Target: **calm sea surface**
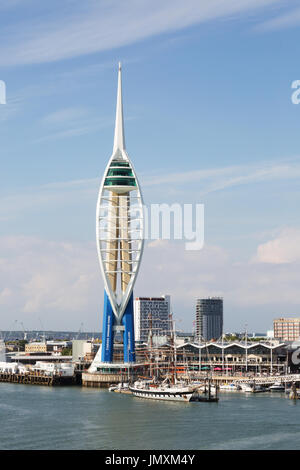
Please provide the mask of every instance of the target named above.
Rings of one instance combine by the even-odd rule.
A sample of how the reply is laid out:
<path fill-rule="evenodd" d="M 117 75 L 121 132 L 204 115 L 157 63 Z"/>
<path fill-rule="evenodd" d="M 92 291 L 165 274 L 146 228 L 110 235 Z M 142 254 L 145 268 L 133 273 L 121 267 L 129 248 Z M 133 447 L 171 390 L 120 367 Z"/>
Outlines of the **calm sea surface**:
<path fill-rule="evenodd" d="M 74 387 L 65 387 L 61 388 L 0 383 L 0 449 L 90 449 L 121 450 L 166 449 L 170 450 L 195 449 L 300 449 L 300 401 L 294 402 L 279 394 L 266 393 L 247 396 L 237 393 L 220 394 L 220 403 L 169 403 L 149 401 L 130 396 L 113 393 L 103 390 Z"/>

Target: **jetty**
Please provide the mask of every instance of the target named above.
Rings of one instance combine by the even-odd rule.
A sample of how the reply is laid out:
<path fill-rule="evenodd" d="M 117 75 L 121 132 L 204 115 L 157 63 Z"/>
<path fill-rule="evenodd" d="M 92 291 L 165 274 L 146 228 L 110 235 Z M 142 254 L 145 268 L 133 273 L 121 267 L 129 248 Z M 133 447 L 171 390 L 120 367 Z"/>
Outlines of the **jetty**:
<path fill-rule="evenodd" d="M 0 372 L 0 382 L 15 383 L 23 384 L 40 385 L 50 386 L 65 385 L 74 385 L 74 377 L 57 375 L 48 375 L 38 372 L 22 373 Z"/>
<path fill-rule="evenodd" d="M 285 374 L 287 375 L 273 376 L 275 375 L 269 376 L 256 376 L 258 375 L 250 376 L 216 375 L 212 375 L 211 378 L 212 382 L 216 384 L 237 383 L 243 383 L 247 384 L 253 383 L 254 380 L 257 385 L 265 386 L 274 384 L 275 382 L 279 382 L 285 385 L 290 385 L 294 383 L 300 383 L 300 374 Z"/>

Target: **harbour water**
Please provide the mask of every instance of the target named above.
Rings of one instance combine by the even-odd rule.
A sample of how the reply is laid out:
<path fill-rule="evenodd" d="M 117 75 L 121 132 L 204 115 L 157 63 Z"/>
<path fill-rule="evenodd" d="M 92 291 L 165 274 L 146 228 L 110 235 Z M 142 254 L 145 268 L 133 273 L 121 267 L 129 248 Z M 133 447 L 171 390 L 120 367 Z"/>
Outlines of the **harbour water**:
<path fill-rule="evenodd" d="M 0 383 L 0 450 L 31 449 L 44 449 L 142 450 L 152 449 L 156 450 L 207 449 L 211 450 L 224 449 L 236 450 L 257 449 L 300 449 L 300 400 L 294 402 L 277 393 L 267 393 L 248 395 L 237 393 L 221 393 L 219 403 L 187 403 L 151 401 L 101 390 L 78 387 L 50 387 Z"/>

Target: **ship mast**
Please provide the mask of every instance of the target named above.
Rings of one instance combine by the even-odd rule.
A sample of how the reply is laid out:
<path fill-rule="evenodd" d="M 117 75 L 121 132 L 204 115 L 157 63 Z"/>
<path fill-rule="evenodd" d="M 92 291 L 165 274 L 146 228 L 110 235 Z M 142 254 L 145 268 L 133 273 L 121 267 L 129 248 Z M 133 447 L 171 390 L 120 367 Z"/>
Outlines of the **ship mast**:
<path fill-rule="evenodd" d="M 170 343 L 171 349 L 171 362 L 170 366 L 171 376 L 171 380 L 172 384 L 176 384 L 177 382 L 177 358 L 176 343 L 175 322 L 173 319 L 173 315 L 171 313 L 170 317 L 170 321 L 172 326 L 171 331 L 171 339 Z"/>

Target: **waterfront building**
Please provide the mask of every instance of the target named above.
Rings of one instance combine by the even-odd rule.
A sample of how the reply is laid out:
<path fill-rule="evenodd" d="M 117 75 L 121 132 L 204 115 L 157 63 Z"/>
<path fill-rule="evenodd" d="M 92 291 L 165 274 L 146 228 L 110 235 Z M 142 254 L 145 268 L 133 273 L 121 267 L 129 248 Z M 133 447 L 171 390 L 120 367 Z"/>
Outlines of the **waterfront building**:
<path fill-rule="evenodd" d="M 0 340 L 0 362 L 6 362 L 6 347 L 5 343 L 1 338 Z"/>
<path fill-rule="evenodd" d="M 47 351 L 47 346 L 46 342 L 32 342 L 25 344 L 25 352 L 28 353 L 46 353 Z"/>
<path fill-rule="evenodd" d="M 218 339 L 222 336 L 223 332 L 223 297 L 209 297 L 205 298 L 197 299 L 196 308 L 196 340 L 201 341 L 203 340 L 208 341 L 212 339 Z"/>
<path fill-rule="evenodd" d="M 149 337 L 150 329 L 153 337 L 164 337 L 168 336 L 171 328 L 170 315 L 170 295 L 165 295 L 160 297 L 136 297 L 134 301 L 134 319 L 135 341 L 140 341 L 147 342 Z"/>
<path fill-rule="evenodd" d="M 72 342 L 70 341 L 59 341 L 49 340 L 47 341 L 46 342 L 47 348 L 47 352 L 52 352 L 56 354 L 61 354 L 64 349 L 68 349 L 72 347 Z"/>
<path fill-rule="evenodd" d="M 175 342 L 176 346 L 182 345 L 186 343 L 191 343 L 193 342 L 195 338 L 195 334 L 193 333 L 188 333 L 180 331 L 176 331 L 175 336 Z"/>
<path fill-rule="evenodd" d="M 74 364 L 73 364 L 69 362 L 59 363 L 40 361 L 38 361 L 31 369 L 38 372 L 43 372 L 47 375 L 58 375 L 64 377 L 73 377 L 75 368 Z"/>
<path fill-rule="evenodd" d="M 190 342 L 176 345 L 176 356 L 177 372 L 183 376 L 195 372 L 196 375 L 200 371 L 210 371 L 214 374 L 226 374 L 230 377 L 231 373 L 241 375 L 244 373 L 262 374 L 275 373 L 286 373 L 292 370 L 292 366 L 291 353 L 288 357 L 288 350 L 285 343 L 260 341 L 260 342 L 241 341 L 223 342 L 198 343 Z M 155 355 L 155 368 L 162 373 L 167 373 L 173 357 L 173 348 L 170 343 L 167 343 L 153 348 L 151 353 Z M 137 352 L 141 364 L 149 355 L 149 350 L 145 350 L 142 344 L 137 346 Z M 295 368 L 294 366 L 293 371 L 299 369 L 299 365 Z M 144 375 L 148 372 L 144 371 Z"/>
<path fill-rule="evenodd" d="M 300 318 L 279 318 L 274 320 L 273 325 L 274 323 L 274 338 L 279 339 L 283 341 L 294 341 L 300 338 Z"/>
<path fill-rule="evenodd" d="M 7 360 L 9 361 L 16 362 L 22 364 L 34 364 L 38 361 L 55 362 L 59 363 L 62 362 L 68 362 L 72 361 L 72 356 L 66 356 L 55 354 L 41 352 L 39 353 L 29 353 L 21 352 L 19 353 L 7 353 Z"/>
<path fill-rule="evenodd" d="M 139 183 L 136 174 L 125 147 L 122 96 L 121 66 L 119 63 L 117 101 L 114 140 L 112 155 L 105 170 L 99 192 L 96 215 L 96 236 L 98 255 L 105 288 L 104 301 L 102 339 L 101 356 L 101 362 L 111 364 L 114 360 L 114 351 L 115 337 L 121 336 L 123 341 L 123 355 L 124 363 L 131 363 L 135 361 L 134 317 L 133 312 L 133 289 L 140 265 L 143 248 L 143 202 Z"/>
<path fill-rule="evenodd" d="M 61 354 L 62 350 L 71 347 L 72 342 L 68 341 L 51 341 L 41 342 L 35 341 L 37 342 L 30 342 L 26 344 L 25 345 L 25 352 L 28 353 L 47 353 L 51 352 L 55 354 Z"/>
<path fill-rule="evenodd" d="M 92 354 L 92 352 L 93 346 L 91 341 L 81 340 L 73 340 L 72 343 L 72 357 L 73 361 L 79 361 L 84 360 L 85 357 Z"/>
<path fill-rule="evenodd" d="M 285 343 L 272 344 L 267 342 L 231 342 L 227 343 L 215 342 L 198 344 L 196 343 L 187 343 L 177 347 L 177 365 L 187 363 L 190 370 L 210 370 L 216 372 L 248 372 L 261 373 L 286 372 L 287 364 L 287 351 Z"/>

